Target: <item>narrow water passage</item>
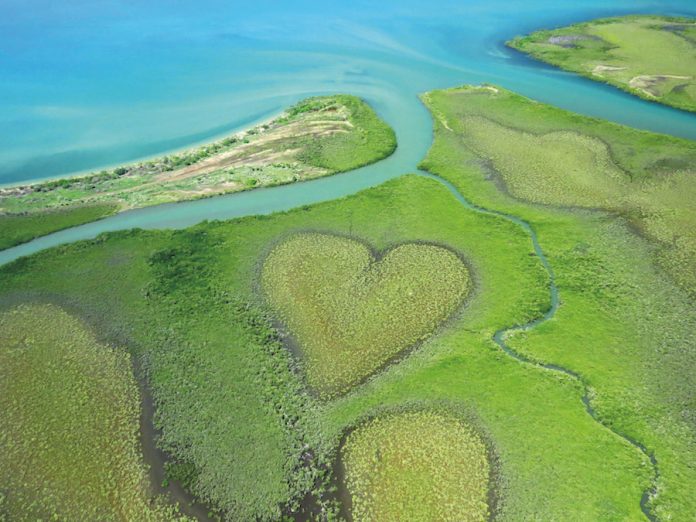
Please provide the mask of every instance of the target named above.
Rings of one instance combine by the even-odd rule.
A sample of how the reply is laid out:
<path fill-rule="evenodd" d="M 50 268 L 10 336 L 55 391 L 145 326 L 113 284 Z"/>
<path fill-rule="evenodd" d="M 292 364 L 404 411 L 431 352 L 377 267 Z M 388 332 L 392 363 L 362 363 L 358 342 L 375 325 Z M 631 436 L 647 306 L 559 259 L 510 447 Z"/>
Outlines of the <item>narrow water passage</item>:
<path fill-rule="evenodd" d="M 535 253 L 549 276 L 550 307 L 542 316 L 522 325 L 515 325 L 502 328 L 495 332 L 492 339 L 506 354 L 520 362 L 544 369 L 562 373 L 578 381 L 583 387 L 583 395 L 581 399 L 587 413 L 600 425 L 628 443 L 648 458 L 653 469 L 652 485 L 643 494 L 640 500 L 641 509 L 647 519 L 652 522 L 657 522 L 657 518 L 649 509 L 648 505 L 651 498 L 656 493 L 659 476 L 658 464 L 653 452 L 649 451 L 643 444 L 629 436 L 609 426 L 601 420 L 591 403 L 589 386 L 578 372 L 555 364 L 537 362 L 511 348 L 506 341 L 508 337 L 516 332 L 528 331 L 555 317 L 559 304 L 559 294 L 553 270 L 541 247 L 536 233 L 529 223 L 513 215 L 476 206 L 464 197 L 452 183 L 440 177 L 425 171 L 418 171 L 419 175 L 432 179 L 445 186 L 456 199 L 467 209 L 483 214 L 496 216 L 511 222 L 521 227 L 530 238 Z"/>

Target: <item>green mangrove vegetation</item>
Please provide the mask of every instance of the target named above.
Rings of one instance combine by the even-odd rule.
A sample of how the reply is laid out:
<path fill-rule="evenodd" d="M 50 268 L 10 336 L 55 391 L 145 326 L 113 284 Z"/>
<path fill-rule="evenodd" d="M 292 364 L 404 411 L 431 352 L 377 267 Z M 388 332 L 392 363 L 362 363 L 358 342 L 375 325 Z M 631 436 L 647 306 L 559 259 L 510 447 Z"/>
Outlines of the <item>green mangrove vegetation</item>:
<path fill-rule="evenodd" d="M 469 276 L 467 268 L 456 254 L 439 246 L 423 244 L 405 244 L 394 247 L 376 259 L 369 247 L 353 239 L 317 233 L 303 233 L 291 237 L 274 248 L 263 264 L 262 283 L 271 304 L 286 324 L 301 350 L 309 385 L 325 398 L 348 390 L 405 349 L 428 338 L 460 305 L 469 292 Z"/>
<path fill-rule="evenodd" d="M 48 250 L 0 268 L 0 300 L 37 296 L 65 300 L 108 339 L 118 339 L 144 367 L 156 407 L 155 424 L 163 431 L 159 443 L 170 455 L 171 480 L 178 480 L 227 519 L 275 520 L 301 511 L 330 519 L 341 511 L 331 492 L 331 468 L 345 432 L 370 414 L 406 404 L 443 401 L 470 407 L 494 443 L 501 465 L 495 488 L 502 500 L 496 516 L 501 520 L 574 518 L 588 520 L 607 518 L 640 519 L 639 499 L 653 479 L 650 464 L 642 453 L 588 416 L 581 405 L 583 391 L 574 379 L 518 362 L 505 354 L 490 339 L 496 330 L 538 318 L 549 305 L 549 279 L 523 229 L 506 219 L 468 210 L 439 182 L 411 174 L 347 198 L 273 215 L 202 224 L 184 231 L 132 231 L 107 234 L 91 240 Z M 272 323 L 278 318 L 259 291 L 260 267 L 276 245 L 307 230 L 321 230 L 325 235 L 356 238 L 381 253 L 403 244 L 432 244 L 466 256 L 470 289 L 464 311 L 398 362 L 373 375 L 367 382 L 332 400 L 318 399 L 305 390 L 305 369 L 286 349 Z"/>
<path fill-rule="evenodd" d="M 0 188 L 0 248 L 6 248 L 48 233 L 103 217 L 115 212 L 157 204 L 174 202 L 311 179 L 357 168 L 389 156 L 397 148 L 394 131 L 361 99 L 348 95 L 334 95 L 305 99 L 273 120 L 209 144 L 160 158 L 96 173 L 20 186 Z"/>
<path fill-rule="evenodd" d="M 152 395 L 158 446 L 166 453 L 166 481 L 181 485 L 221 520 L 337 520 L 347 514 L 356 520 L 642 520 L 691 520 L 696 518 L 696 309 L 696 218 L 693 214 L 695 143 L 579 116 L 488 85 L 429 92 L 422 97 L 435 119 L 435 141 L 421 167 L 433 175 L 409 174 L 348 197 L 277 214 L 201 224 L 181 231 L 122 231 L 40 252 L 0 267 L 0 405 L 10 412 L 2 429 L 0 512 L 72 518 L 86 502 L 92 519 L 178 517 L 173 508 L 150 494 L 137 440 L 138 394 L 134 374 Z M 299 161 L 335 171 L 355 160 L 332 149 L 351 146 L 348 132 L 335 132 L 326 148 L 308 146 Z M 321 122 L 343 110 L 322 97 L 297 106 L 273 125 L 282 130 L 307 114 Z"/>
<path fill-rule="evenodd" d="M 341 451 L 345 471 L 347 486 L 351 496 L 351 512 L 354 520 L 396 522 L 404 520 L 414 521 L 489 521 L 488 501 L 490 468 L 485 443 L 473 429 L 454 416 L 430 411 L 382 415 L 349 433 Z"/>
<path fill-rule="evenodd" d="M 696 20 L 692 18 L 667 17 L 652 15 L 632 15 L 619 17 L 599 19 L 550 30 L 542 30 L 510 40 L 507 45 L 545 62 L 615 86 L 642 98 L 690 111 L 696 111 Z"/>
<path fill-rule="evenodd" d="M 695 262 L 692 236 L 696 223 L 689 201 L 693 201 L 696 149 L 693 142 L 636 130 L 556 109 L 492 86 L 458 88 L 430 93 L 424 99 L 436 118 L 436 141 L 422 167 L 449 180 L 477 205 L 518 216 L 530 222 L 553 269 L 562 304 L 553 318 L 531 330 L 517 333 L 507 340 L 514 350 L 533 360 L 572 369 L 590 392 L 590 407 L 604 425 L 642 445 L 654 462 L 653 483 L 643 500 L 643 509 L 659 520 L 687 520 L 696 517 L 696 504 L 690 492 L 696 486 L 695 383 L 692 370 L 696 362 L 696 312 L 693 307 Z M 548 184 L 540 183 L 539 173 L 546 173 Z M 559 164 L 558 150 L 563 150 L 563 160 Z"/>
<path fill-rule="evenodd" d="M 24 304 L 0 311 L 0 409 L 3 413 L 0 428 L 0 479 L 3 494 L 0 498 L 0 516 L 12 520 L 171 520 L 180 518 L 175 509 L 152 497 L 139 445 L 139 395 L 127 352 L 100 344 L 81 321 L 57 306 L 48 304 Z"/>
<path fill-rule="evenodd" d="M 147 304 L 141 329 L 136 338 L 148 343 L 143 355 L 156 405 L 155 425 L 163 431 L 158 444 L 171 456 L 168 466 L 169 475 L 228 520 L 278 520 L 284 512 L 296 511 L 303 497 L 320 479 L 319 463 L 310 459 L 307 433 L 313 433 L 312 402 L 295 376 L 293 361 L 272 326 L 269 314 L 249 299 L 239 295 L 234 288 L 218 283 L 219 273 L 218 264 L 229 262 L 226 255 L 215 254 L 215 250 L 222 248 L 224 236 L 204 230 L 177 233 L 158 248 L 144 251 L 146 272 L 150 278 L 142 289 Z"/>
<path fill-rule="evenodd" d="M 494 87 L 450 91 L 450 99 L 463 99 L 457 107 L 451 104 L 449 118 L 441 120 L 457 132 L 462 146 L 472 154 L 467 163 L 478 163 L 490 179 L 496 182 L 501 189 L 518 199 L 548 205 L 604 210 L 623 217 L 658 247 L 660 264 L 686 290 L 692 292 L 696 289 L 696 275 L 692 269 L 696 262 L 696 234 L 692 204 L 696 192 L 693 181 L 696 171 L 696 145 L 692 141 L 637 130 L 594 119 L 581 117 L 522 97 Z"/>
<path fill-rule="evenodd" d="M 0 214 L 0 250 L 8 248 L 31 240 L 37 237 L 57 231 L 100 219 L 114 213 L 117 209 L 114 205 L 104 204 L 102 205 L 94 205 L 71 207 L 64 209 L 52 211 L 43 211 L 23 213 Z"/>

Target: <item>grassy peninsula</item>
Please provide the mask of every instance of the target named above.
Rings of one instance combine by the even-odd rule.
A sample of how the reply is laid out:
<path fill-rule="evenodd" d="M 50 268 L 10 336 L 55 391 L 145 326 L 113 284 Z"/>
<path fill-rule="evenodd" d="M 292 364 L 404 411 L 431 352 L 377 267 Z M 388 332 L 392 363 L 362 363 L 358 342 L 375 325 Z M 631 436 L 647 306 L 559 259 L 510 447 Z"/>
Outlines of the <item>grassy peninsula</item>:
<path fill-rule="evenodd" d="M 655 461 L 651 487 L 643 501 L 644 510 L 660 520 L 695 518 L 696 504 L 689 493 L 696 485 L 695 404 L 696 320 L 693 298 L 696 287 L 693 231 L 696 225 L 690 202 L 696 195 L 696 144 L 691 141 L 636 130 L 554 108 L 492 86 L 457 88 L 428 94 L 424 98 L 436 119 L 436 141 L 423 167 L 451 181 L 477 205 L 520 216 L 534 227 L 555 275 L 561 303 L 555 317 L 534 329 L 513 334 L 508 343 L 531 360 L 572 369 L 588 388 L 591 407 L 600 420 L 615 432 L 639 442 Z"/>
<path fill-rule="evenodd" d="M 206 197 L 267 186 L 291 183 L 346 171 L 383 159 L 396 149 L 395 132 L 362 100 L 349 94 L 310 98 L 298 103 L 273 120 L 207 145 L 160 158 L 92 174 L 0 189 L 0 250 L 55 231 L 95 220 L 123 210 Z"/>
<path fill-rule="evenodd" d="M 641 16 L 633 15 L 620 17 L 600 19 L 555 29 L 538 31 L 526 36 L 520 36 L 508 42 L 509 46 L 563 69 L 581 74 L 595 80 L 605 82 L 647 100 L 654 101 L 689 111 L 696 111 L 696 19 L 647 15 Z"/>

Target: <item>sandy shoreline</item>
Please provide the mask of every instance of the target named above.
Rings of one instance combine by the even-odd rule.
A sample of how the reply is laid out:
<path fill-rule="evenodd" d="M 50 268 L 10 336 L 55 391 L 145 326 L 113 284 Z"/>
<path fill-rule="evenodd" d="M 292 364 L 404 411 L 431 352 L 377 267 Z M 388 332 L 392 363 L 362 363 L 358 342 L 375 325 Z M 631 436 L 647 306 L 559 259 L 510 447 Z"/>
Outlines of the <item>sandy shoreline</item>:
<path fill-rule="evenodd" d="M 270 124 L 285 114 L 286 110 L 274 111 L 251 122 L 239 126 L 234 129 L 212 137 L 203 141 L 197 142 L 180 148 L 170 149 L 151 155 L 138 158 L 131 161 L 105 165 L 100 167 L 60 175 L 41 178 L 35 178 L 18 182 L 0 183 L 0 197 L 4 189 L 14 189 L 21 187 L 39 185 L 43 183 L 65 179 L 80 178 L 98 174 L 103 171 L 109 171 L 121 167 L 132 168 L 144 163 L 183 153 L 188 153 L 231 137 L 239 137 L 258 127 Z"/>

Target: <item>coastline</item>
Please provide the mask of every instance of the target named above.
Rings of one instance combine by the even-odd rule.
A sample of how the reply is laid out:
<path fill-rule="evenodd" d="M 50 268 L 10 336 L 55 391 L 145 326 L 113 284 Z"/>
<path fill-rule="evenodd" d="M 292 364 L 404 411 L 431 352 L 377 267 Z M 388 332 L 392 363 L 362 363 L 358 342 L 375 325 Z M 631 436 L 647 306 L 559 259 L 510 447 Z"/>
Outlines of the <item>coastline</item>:
<path fill-rule="evenodd" d="M 205 140 L 193 143 L 187 146 L 164 151 L 152 155 L 136 158 L 131 161 L 109 164 L 97 168 L 82 170 L 60 175 L 14 182 L 0 183 L 0 197 L 3 190 L 27 186 L 34 186 L 58 180 L 85 178 L 106 171 L 112 171 L 118 168 L 133 168 L 146 163 L 181 154 L 194 152 L 205 147 L 213 145 L 226 139 L 246 134 L 250 131 L 262 126 L 270 124 L 284 115 L 288 110 L 270 111 L 267 115 L 236 127 L 233 131 L 228 131 Z"/>
<path fill-rule="evenodd" d="M 692 114 L 696 114 L 696 100 L 693 104 L 683 103 L 674 103 L 664 99 L 667 93 L 658 96 L 647 93 L 641 88 L 633 87 L 630 82 L 623 82 L 608 76 L 600 75 L 593 71 L 577 67 L 568 66 L 563 62 L 546 55 L 535 49 L 524 49 L 521 43 L 526 40 L 533 45 L 545 43 L 537 40 L 542 33 L 555 35 L 559 31 L 574 30 L 579 31 L 612 22 L 631 22 L 645 20 L 658 20 L 665 23 L 690 24 L 696 25 L 696 18 L 681 15 L 677 16 L 645 13 L 634 13 L 614 16 L 594 18 L 546 29 L 546 28 L 537 29 L 522 35 L 518 35 L 504 42 L 505 47 L 513 50 L 540 63 L 551 66 L 560 71 L 577 75 L 595 82 L 613 87 L 642 100 L 657 104 L 662 106 Z M 668 74 L 658 75 L 668 77 Z"/>
<path fill-rule="evenodd" d="M 357 169 L 391 156 L 397 148 L 396 133 L 364 99 L 351 95 L 339 94 L 307 98 L 250 126 L 203 145 L 184 148 L 180 153 L 120 166 L 115 169 L 32 184 L 0 188 L 0 222 L 4 222 L 4 234 L 0 235 L 0 244 L 4 242 L 10 248 L 26 242 L 18 233 L 24 229 L 33 230 L 33 239 L 70 227 L 84 224 L 94 219 L 73 217 L 70 224 L 53 224 L 45 216 L 72 213 L 76 216 L 84 208 L 108 205 L 113 208 L 108 215 L 160 205 L 192 201 L 316 179 Z"/>

